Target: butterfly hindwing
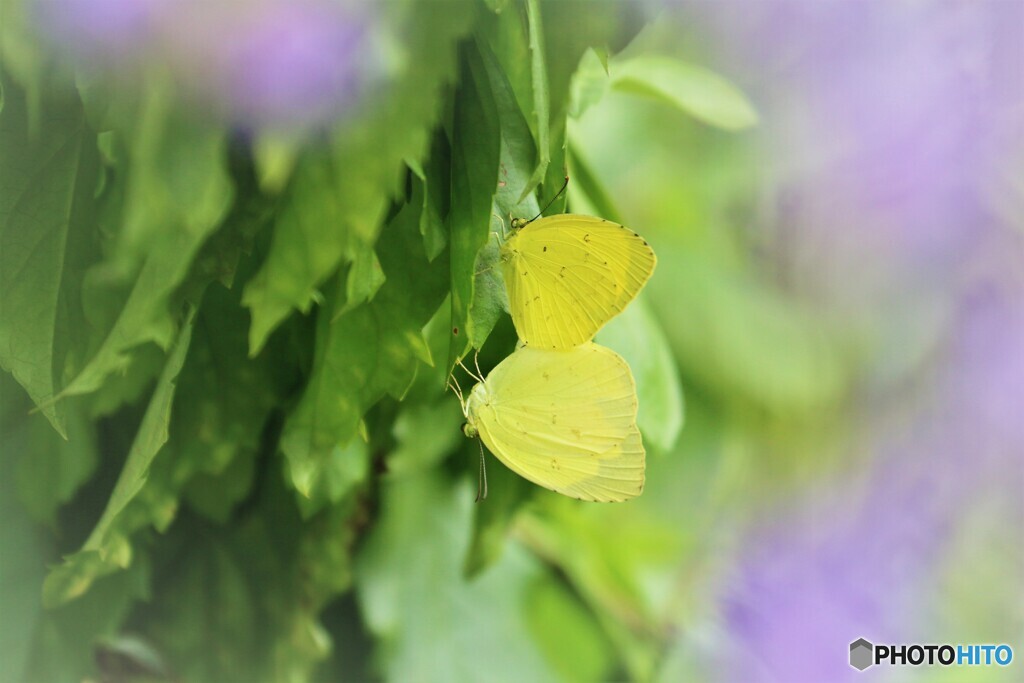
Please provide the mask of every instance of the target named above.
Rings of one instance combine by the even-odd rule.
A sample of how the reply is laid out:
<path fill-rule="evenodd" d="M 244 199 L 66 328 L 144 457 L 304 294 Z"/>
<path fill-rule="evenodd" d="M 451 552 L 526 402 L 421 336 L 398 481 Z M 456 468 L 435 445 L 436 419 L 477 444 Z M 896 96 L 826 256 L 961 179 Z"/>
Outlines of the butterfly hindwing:
<path fill-rule="evenodd" d="M 637 400 L 634 382 L 626 361 L 610 350 L 589 342 L 566 353 L 525 347 L 516 351 L 492 371 L 486 381 L 488 402 L 473 406 L 473 419 L 486 446 L 510 469 L 539 485 L 576 498 L 605 502 L 626 500 L 640 494 L 644 478 L 644 450 L 636 422 Z"/>

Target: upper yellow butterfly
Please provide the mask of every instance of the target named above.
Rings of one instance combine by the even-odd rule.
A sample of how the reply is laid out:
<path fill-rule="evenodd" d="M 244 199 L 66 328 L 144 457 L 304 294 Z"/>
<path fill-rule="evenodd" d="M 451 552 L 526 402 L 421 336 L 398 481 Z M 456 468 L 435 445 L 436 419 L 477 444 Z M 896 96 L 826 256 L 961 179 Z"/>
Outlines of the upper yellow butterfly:
<path fill-rule="evenodd" d="M 512 318 L 519 337 L 525 345 L 549 349 L 567 350 L 591 340 L 598 330 L 625 308 L 644 286 L 654 271 L 657 256 L 641 236 L 624 226 L 594 217 L 562 213 L 528 222 L 521 219 L 512 221 L 513 233 L 501 247 L 501 257 Z"/>

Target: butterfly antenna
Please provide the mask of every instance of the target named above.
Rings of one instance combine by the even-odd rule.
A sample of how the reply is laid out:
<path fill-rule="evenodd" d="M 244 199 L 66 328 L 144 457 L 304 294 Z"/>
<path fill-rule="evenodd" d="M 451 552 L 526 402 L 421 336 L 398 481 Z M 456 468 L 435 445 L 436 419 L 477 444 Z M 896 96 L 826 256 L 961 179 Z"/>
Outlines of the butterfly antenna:
<path fill-rule="evenodd" d="M 525 222 L 528 223 L 533 222 L 542 216 L 543 214 L 566 189 L 569 181 L 569 177 L 570 176 L 566 175 L 563 185 L 559 191 L 555 194 L 544 208 L 533 218 Z"/>
<path fill-rule="evenodd" d="M 480 463 L 478 477 L 478 489 L 475 501 L 479 503 L 487 497 L 488 493 L 488 489 L 486 471 L 486 460 L 483 450 L 482 443 L 478 442 L 480 449 Z"/>

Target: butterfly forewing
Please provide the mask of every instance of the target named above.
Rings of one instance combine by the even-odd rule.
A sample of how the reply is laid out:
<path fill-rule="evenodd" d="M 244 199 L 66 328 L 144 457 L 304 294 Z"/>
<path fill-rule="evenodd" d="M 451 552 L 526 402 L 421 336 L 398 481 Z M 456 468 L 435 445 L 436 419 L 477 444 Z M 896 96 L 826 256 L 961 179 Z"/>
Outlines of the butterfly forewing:
<path fill-rule="evenodd" d="M 552 349 L 568 349 L 590 340 L 601 327 L 625 308 L 642 288 L 654 270 L 656 259 L 653 251 L 643 238 L 623 226 L 593 217 L 565 214 L 540 219 L 523 227 L 506 242 L 504 271 L 513 321 L 520 337 L 527 345 Z"/>

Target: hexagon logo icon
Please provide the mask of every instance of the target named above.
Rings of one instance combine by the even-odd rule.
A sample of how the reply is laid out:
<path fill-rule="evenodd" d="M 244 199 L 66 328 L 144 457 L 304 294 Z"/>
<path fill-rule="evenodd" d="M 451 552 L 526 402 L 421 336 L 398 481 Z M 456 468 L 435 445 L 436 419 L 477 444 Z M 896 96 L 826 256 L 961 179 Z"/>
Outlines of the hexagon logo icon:
<path fill-rule="evenodd" d="M 873 665 L 873 644 L 863 638 L 860 638 L 850 643 L 849 664 L 860 672 Z"/>

